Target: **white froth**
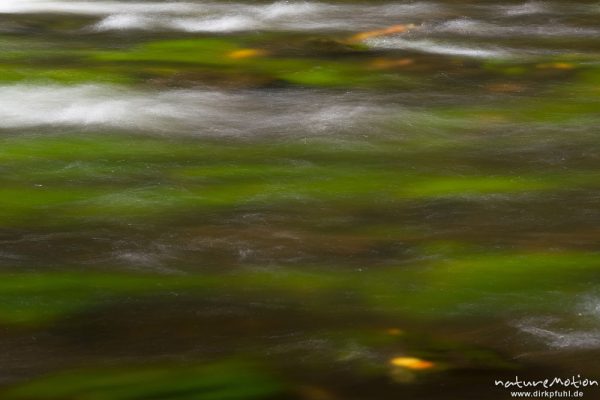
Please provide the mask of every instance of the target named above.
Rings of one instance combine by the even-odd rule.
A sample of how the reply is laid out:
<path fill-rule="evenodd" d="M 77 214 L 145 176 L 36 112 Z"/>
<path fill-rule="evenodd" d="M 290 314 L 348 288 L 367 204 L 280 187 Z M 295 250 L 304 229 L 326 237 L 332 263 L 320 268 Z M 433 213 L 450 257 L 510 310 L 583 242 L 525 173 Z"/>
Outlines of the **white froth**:
<path fill-rule="evenodd" d="M 460 18 L 447 21 L 437 25 L 425 26 L 423 30 L 427 33 L 450 33 L 468 36 L 493 37 L 504 37 L 513 36 L 529 37 L 533 36 L 540 37 L 587 37 L 600 34 L 600 30 L 592 28 L 584 28 L 559 24 L 543 25 L 528 24 L 506 25 L 495 24 L 468 18 Z"/>
<path fill-rule="evenodd" d="M 447 44 L 430 40 L 422 40 L 408 39 L 401 37 L 383 37 L 370 39 L 366 43 L 371 47 L 385 49 L 398 49 L 411 50 L 429 53 L 481 58 L 497 58 L 509 56 L 510 54 L 504 50 L 473 47 L 464 46 L 452 44 Z"/>
<path fill-rule="evenodd" d="M 272 134 L 290 135 L 310 133 L 319 134 L 343 131 L 362 123 L 368 126 L 383 115 L 388 115 L 389 110 L 363 103 L 360 97 L 284 91 L 265 94 L 254 91 L 235 93 L 197 89 L 193 90 L 142 91 L 103 85 L 53 86 L 11 85 L 0 87 L 0 128 L 23 128 L 49 126 L 103 127 L 157 132 L 208 135 L 249 135 Z"/>
<path fill-rule="evenodd" d="M 541 336 L 546 338 L 551 347 L 560 348 L 568 348 L 591 349 L 600 347 L 600 332 L 596 331 L 592 332 L 567 332 L 557 333 L 549 331 L 537 330 L 542 332 Z M 539 335 L 539 331 L 535 333 Z"/>
<path fill-rule="evenodd" d="M 551 7 L 547 4 L 537 1 L 530 1 L 522 4 L 502 6 L 498 7 L 501 12 L 508 16 L 520 16 L 525 15 L 540 14 L 552 11 L 551 10 Z"/>
<path fill-rule="evenodd" d="M 518 321 L 515 325 L 519 330 L 545 343 L 548 347 L 562 349 L 595 349 L 600 348 L 600 299 L 594 296 L 583 296 L 583 298 L 574 309 L 572 315 L 567 317 L 538 317 L 528 318 Z"/>
<path fill-rule="evenodd" d="M 104 19 L 95 25 L 94 29 L 98 31 L 119 30 L 176 30 L 190 32 L 227 32 L 256 29 L 261 27 L 253 19 L 241 16 L 227 16 L 213 19 L 207 18 L 164 18 L 153 16 L 123 14 L 121 15 L 112 15 Z"/>
<path fill-rule="evenodd" d="M 563 349 L 573 348 L 580 349 L 585 349 L 600 348 L 600 331 L 596 330 L 590 331 L 581 331 L 555 330 L 526 324 L 522 324 L 517 327 L 523 332 L 529 334 L 544 342 L 548 347 Z"/>
<path fill-rule="evenodd" d="M 109 15 L 116 12 L 123 13 L 141 13 L 145 14 L 168 13 L 173 13 L 182 14 L 199 11 L 200 4 L 181 2 L 131 2 L 109 1 L 61 1 L 39 0 L 2 0 L 0 3 L 0 13 L 69 13 L 85 15 Z"/>
<path fill-rule="evenodd" d="M 413 22 L 417 18 L 430 18 L 440 14 L 444 10 L 442 6 L 427 2 L 421 2 L 406 4 L 338 4 L 319 2 L 292 2 L 282 1 L 266 4 L 207 2 L 168 2 L 76 1 L 23 0 L 2 0 L 0 4 L 0 13 L 69 13 L 96 16 L 102 19 L 93 26 L 98 30 L 179 30 L 193 32 L 216 32 L 260 29 L 269 30 L 300 30 L 329 29 L 353 31 L 378 27 L 393 24 Z"/>

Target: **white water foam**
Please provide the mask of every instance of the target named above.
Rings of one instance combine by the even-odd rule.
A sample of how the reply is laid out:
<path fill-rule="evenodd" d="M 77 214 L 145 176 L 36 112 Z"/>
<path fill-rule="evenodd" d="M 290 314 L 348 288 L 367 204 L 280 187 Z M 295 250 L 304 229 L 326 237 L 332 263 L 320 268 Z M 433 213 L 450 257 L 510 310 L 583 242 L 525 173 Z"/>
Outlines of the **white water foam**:
<path fill-rule="evenodd" d="M 513 37 L 517 36 L 524 37 L 592 37 L 600 35 L 600 29 L 586 28 L 557 24 L 547 25 L 524 24 L 510 25 L 501 25 L 468 18 L 459 18 L 450 20 L 437 25 L 427 24 L 423 26 L 422 32 L 427 33 L 450 33 L 468 36 L 493 37 Z"/>
<path fill-rule="evenodd" d="M 514 325 L 521 331 L 532 336 L 546 344 L 548 347 L 560 349 L 595 349 L 600 348 L 600 299 L 593 296 L 584 296 L 575 309 L 573 315 L 567 318 L 549 317 L 539 317 L 527 318 L 519 321 Z"/>
<path fill-rule="evenodd" d="M 112 14 L 116 12 L 153 14 L 160 13 L 172 13 L 183 14 L 191 12 L 197 12 L 201 6 L 197 3 L 185 2 L 131 2 L 109 1 L 62 1 L 40 0 L 2 0 L 0 3 L 0 13 L 69 13 L 85 15 L 105 15 Z"/>
<path fill-rule="evenodd" d="M 107 17 L 95 25 L 94 29 L 99 31 L 116 30 L 177 30 L 189 32 L 227 32 L 259 29 L 261 26 L 257 21 L 251 18 L 242 16 L 228 16 L 216 18 L 164 18 L 147 15 L 123 14 L 118 14 Z"/>
<path fill-rule="evenodd" d="M 533 336 L 542 341 L 551 348 L 564 349 L 574 348 L 579 349 L 587 349 L 600 348 L 600 330 L 584 331 L 580 331 L 558 330 L 546 327 L 547 322 L 541 321 L 537 321 L 533 324 L 529 321 L 524 321 L 516 326 L 523 332 Z M 533 325 L 535 324 L 541 324 L 541 326 Z"/>
<path fill-rule="evenodd" d="M 415 18 L 430 18 L 440 14 L 444 10 L 442 6 L 427 2 L 420 2 L 404 4 L 338 4 L 318 2 L 290 2 L 282 1 L 266 4 L 227 3 L 217 2 L 169 2 L 70 1 L 27 0 L 2 0 L 0 4 L 0 13 L 69 13 L 98 16 L 103 19 L 94 25 L 95 30 L 175 30 L 193 32 L 213 32 L 236 31 L 256 29 L 269 30 L 297 30 L 330 29 L 352 31 L 414 21 Z"/>
<path fill-rule="evenodd" d="M 389 108 L 378 106 L 357 96 L 282 90 L 272 92 L 250 91 L 242 93 L 197 89 L 193 90 L 141 91 L 105 85 L 55 86 L 19 85 L 0 86 L 0 128 L 8 129 L 51 126 L 103 127 L 175 134 L 222 135 L 268 135 L 325 134 L 370 127 L 378 120 L 392 112 Z"/>
<path fill-rule="evenodd" d="M 544 3 L 537 1 L 529 1 L 524 3 L 515 5 L 497 6 L 496 9 L 505 15 L 510 16 L 518 16 L 538 14 L 548 13 L 552 11 L 552 7 L 548 3 Z"/>
<path fill-rule="evenodd" d="M 367 44 L 371 47 L 383 49 L 397 49 L 412 50 L 421 52 L 438 54 L 480 58 L 501 58 L 510 56 L 511 53 L 503 49 L 498 49 L 468 46 L 464 46 L 453 44 L 448 44 L 431 40 L 409 39 L 397 36 L 392 37 L 386 37 L 374 38 L 367 40 Z"/>
<path fill-rule="evenodd" d="M 114 14 L 107 17 L 93 27 L 98 30 L 121 30 L 134 29 L 157 30 L 175 30 L 191 32 L 214 32 L 256 30 L 323 30 L 327 29 L 353 31 L 412 21 L 416 18 L 429 15 L 435 15 L 439 8 L 427 3 L 400 5 L 337 5 L 317 2 L 295 3 L 278 2 L 264 5 L 230 4 L 206 4 L 201 12 L 195 14 L 150 16 L 139 14 L 127 14 L 127 19 L 121 14 Z"/>

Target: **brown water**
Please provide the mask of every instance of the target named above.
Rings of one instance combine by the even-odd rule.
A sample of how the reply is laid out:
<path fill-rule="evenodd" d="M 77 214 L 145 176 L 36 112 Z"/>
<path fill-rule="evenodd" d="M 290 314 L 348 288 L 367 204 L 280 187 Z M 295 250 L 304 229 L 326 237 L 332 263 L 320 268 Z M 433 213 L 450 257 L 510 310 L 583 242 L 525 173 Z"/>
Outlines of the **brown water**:
<path fill-rule="evenodd" d="M 600 4 L 592 1 L 269 2 L 1 0 L 0 9 L 0 399 L 130 400 L 135 399 L 511 399 L 510 390 L 494 386 L 496 379 L 539 379 L 578 376 L 600 380 L 600 272 L 600 179 Z M 599 387 L 581 388 L 587 399 L 600 397 Z"/>

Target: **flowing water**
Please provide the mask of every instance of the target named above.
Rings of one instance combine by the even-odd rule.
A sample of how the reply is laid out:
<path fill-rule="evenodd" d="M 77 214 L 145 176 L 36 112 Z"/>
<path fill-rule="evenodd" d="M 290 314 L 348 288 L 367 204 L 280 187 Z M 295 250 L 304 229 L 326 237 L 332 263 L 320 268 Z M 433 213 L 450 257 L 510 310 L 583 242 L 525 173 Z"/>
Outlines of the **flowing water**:
<path fill-rule="evenodd" d="M 0 0 L 0 399 L 67 400 L 416 399 L 507 399 L 511 391 L 495 386 L 494 379 L 600 378 L 600 4 L 596 1 L 286 1 Z M 600 398 L 599 387 L 583 388 L 585 398 Z"/>

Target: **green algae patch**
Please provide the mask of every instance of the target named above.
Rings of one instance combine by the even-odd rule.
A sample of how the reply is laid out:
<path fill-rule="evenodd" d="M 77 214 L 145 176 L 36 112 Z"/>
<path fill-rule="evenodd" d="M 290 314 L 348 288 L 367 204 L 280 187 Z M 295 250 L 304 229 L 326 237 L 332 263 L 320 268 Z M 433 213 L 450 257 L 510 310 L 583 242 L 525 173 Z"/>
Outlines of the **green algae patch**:
<path fill-rule="evenodd" d="M 192 365 L 135 365 L 110 369 L 91 369 L 62 373 L 39 378 L 5 391 L 1 396 L 8 400 L 74 400 L 78 399 L 115 400 L 131 400 L 146 399 L 251 400 L 267 399 L 283 391 L 284 385 L 264 371 L 262 367 L 249 362 L 234 360 L 226 360 L 206 364 Z"/>
<path fill-rule="evenodd" d="M 498 194 L 530 192 L 555 188 L 558 186 L 547 180 L 523 177 L 495 176 L 461 176 L 457 177 L 422 177 L 419 181 L 408 185 L 408 186 L 402 194 L 408 197 L 441 197 L 464 196 L 477 196 L 489 194 Z"/>
<path fill-rule="evenodd" d="M 16 324 L 35 325 L 53 320 L 71 314 L 84 311 L 88 308 L 121 296 L 141 295 L 151 293 L 157 294 L 166 291 L 191 288 L 198 290 L 205 288 L 210 282 L 210 277 L 201 277 L 189 280 L 182 277 L 166 277 L 145 275 L 112 274 L 92 273 L 86 274 L 66 272 L 62 273 L 46 273 L 4 274 L 0 283 L 0 321 L 5 324 Z"/>
<path fill-rule="evenodd" d="M 292 57 L 274 54 L 262 49 L 244 48 L 242 43 L 231 40 L 212 38 L 202 38 L 145 43 L 127 50 L 99 52 L 91 57 L 93 61 L 122 65 L 137 65 L 138 73 L 167 77 L 180 74 L 183 79 L 191 79 L 200 78 L 205 75 L 216 74 L 233 79 L 244 75 L 259 82 L 286 82 L 294 85 L 324 87 L 373 87 L 392 84 L 413 85 L 419 80 L 415 78 L 409 79 L 398 74 L 383 73 L 372 71 L 364 60 L 354 58 L 337 60 L 317 57 Z M 163 73 L 157 68 L 146 68 L 150 65 L 163 65 Z"/>
<path fill-rule="evenodd" d="M 239 46 L 233 42 L 225 39 L 207 38 L 200 39 L 191 39 L 151 42 L 143 44 L 128 50 L 112 51 L 100 52 L 92 57 L 93 60 L 115 62 L 119 61 L 134 62 L 149 62 L 171 64 L 183 63 L 196 64 L 219 65 L 227 62 L 233 64 L 233 60 L 227 58 L 227 53 L 239 49 Z"/>
<path fill-rule="evenodd" d="M 35 68 L 31 67 L 0 65 L 0 84 L 13 83 L 44 83 L 63 84 L 70 85 L 74 84 L 95 83 L 126 84 L 135 82 L 128 74 L 113 70 L 100 68 L 55 68 L 39 67 Z"/>
<path fill-rule="evenodd" d="M 520 253 L 511 254 L 501 253 L 477 254 L 449 257 L 445 260 L 416 268 L 409 268 L 405 271 L 399 270 L 389 270 L 384 274 L 365 285 L 373 295 L 371 301 L 373 305 L 398 312 L 419 315 L 426 318 L 441 318 L 465 315 L 515 315 L 537 312 L 551 311 L 557 302 L 566 305 L 573 305 L 577 300 L 574 295 L 594 286 L 600 279 L 600 254 L 592 253 L 558 253 Z"/>
<path fill-rule="evenodd" d="M 440 261 L 423 260 L 409 265 L 372 270 L 366 273 L 329 270 L 319 272 L 285 268 L 246 270 L 217 274 L 166 275 L 144 274 L 60 272 L 36 273 L 3 273 L 0 282 L 0 321 L 4 324 L 32 325 L 41 324 L 76 313 L 83 313 L 101 304 L 107 306 L 118 305 L 121 298 L 157 296 L 168 293 L 185 294 L 202 298 L 206 296 L 230 296 L 258 300 L 266 297 L 301 303 L 306 307 L 318 309 L 325 299 L 347 298 L 350 293 L 354 306 L 368 305 L 391 315 L 432 318 L 444 318 L 454 316 L 483 316 L 488 313 L 505 314 L 546 310 L 558 301 L 570 303 L 569 297 L 598 282 L 600 278 L 600 256 L 595 253 L 573 252 L 551 253 L 470 253 L 465 249 Z"/>
<path fill-rule="evenodd" d="M 88 134 L 85 138 L 66 134 L 42 136 L 9 136 L 0 140 L 0 159 L 3 163 L 0 194 L 0 220 L 7 226 L 72 226 L 90 220 L 156 221 L 208 211 L 228 212 L 241 207 L 279 207 L 289 205 L 313 205 L 361 207 L 366 204 L 383 202 L 398 206 L 414 204 L 424 200 L 447 199 L 477 202 L 495 194 L 515 198 L 524 195 L 540 196 L 544 193 L 561 193 L 572 190 L 593 190 L 598 187 L 598 174 L 585 168 L 568 171 L 511 171 L 483 174 L 476 163 L 455 171 L 443 169 L 445 165 L 469 149 L 446 147 L 430 150 L 427 157 L 413 162 L 415 153 L 421 152 L 423 148 L 393 143 L 373 144 L 372 148 L 359 150 L 349 145 L 341 150 L 335 141 L 321 141 L 318 147 L 308 146 L 298 139 L 273 143 L 231 144 L 207 140 L 187 140 L 177 141 L 155 137 Z M 410 161 L 411 168 L 404 167 Z"/>

